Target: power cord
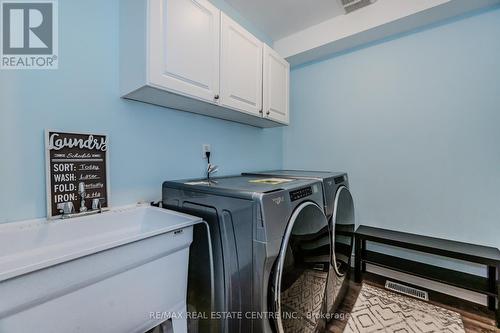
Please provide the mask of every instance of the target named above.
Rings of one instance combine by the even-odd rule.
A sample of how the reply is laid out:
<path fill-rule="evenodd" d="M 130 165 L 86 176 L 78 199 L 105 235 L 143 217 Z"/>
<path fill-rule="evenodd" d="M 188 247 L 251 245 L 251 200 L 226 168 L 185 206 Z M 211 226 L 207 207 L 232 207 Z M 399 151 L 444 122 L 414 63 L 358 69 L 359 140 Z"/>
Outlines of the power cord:
<path fill-rule="evenodd" d="M 210 182 L 210 157 L 211 153 L 210 151 L 206 151 L 205 153 L 207 160 L 207 180 L 209 184 Z"/>
<path fill-rule="evenodd" d="M 205 153 L 207 160 L 208 164 L 210 164 L 210 158 L 211 152 L 210 151 L 206 151 Z"/>

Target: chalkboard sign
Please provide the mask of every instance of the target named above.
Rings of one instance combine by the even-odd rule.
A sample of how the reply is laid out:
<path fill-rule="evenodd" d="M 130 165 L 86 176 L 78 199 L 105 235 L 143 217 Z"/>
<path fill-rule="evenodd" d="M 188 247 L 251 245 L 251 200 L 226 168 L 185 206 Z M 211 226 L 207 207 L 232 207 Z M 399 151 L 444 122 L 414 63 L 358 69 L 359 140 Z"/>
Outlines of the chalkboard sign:
<path fill-rule="evenodd" d="M 107 172 L 108 150 L 108 140 L 107 135 L 74 133 L 69 133 L 46 130 L 46 152 L 47 214 L 48 218 L 58 217 L 63 214 L 78 213 L 83 213 L 108 207 L 108 176 Z"/>

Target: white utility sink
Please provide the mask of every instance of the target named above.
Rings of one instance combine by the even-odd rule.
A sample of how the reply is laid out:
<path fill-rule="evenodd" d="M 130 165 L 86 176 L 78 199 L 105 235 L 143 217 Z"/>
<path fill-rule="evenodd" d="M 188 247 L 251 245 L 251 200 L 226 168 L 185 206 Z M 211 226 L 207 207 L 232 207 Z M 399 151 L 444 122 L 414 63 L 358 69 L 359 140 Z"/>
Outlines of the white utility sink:
<path fill-rule="evenodd" d="M 135 206 L 92 215 L 55 221 L 37 220 L 9 223 L 0 226 L 0 333 L 23 332 L 66 333 L 71 332 L 108 333 L 143 332 L 168 319 L 168 313 L 186 311 L 187 270 L 190 245 L 192 241 L 192 225 L 204 222 L 199 218 L 159 208 L 146 206 Z M 171 317 L 178 331 L 185 331 L 185 319 Z M 161 312 L 161 316 L 151 314 Z"/>

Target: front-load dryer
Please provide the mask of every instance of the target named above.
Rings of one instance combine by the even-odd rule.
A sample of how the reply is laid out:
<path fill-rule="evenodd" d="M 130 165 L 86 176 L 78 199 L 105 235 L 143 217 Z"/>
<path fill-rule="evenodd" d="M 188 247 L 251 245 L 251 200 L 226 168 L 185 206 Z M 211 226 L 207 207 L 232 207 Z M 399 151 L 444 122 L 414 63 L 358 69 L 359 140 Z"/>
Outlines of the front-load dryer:
<path fill-rule="evenodd" d="M 331 259 L 330 237 L 328 222 L 323 210 L 322 183 L 316 180 L 252 176 L 218 177 L 211 181 L 199 180 L 166 181 L 163 185 L 163 207 L 202 217 L 209 224 L 214 260 L 214 281 L 210 281 L 207 248 L 201 245 L 206 235 L 201 235 L 204 229 L 194 230 L 194 242 L 196 246 L 191 246 L 188 285 L 188 310 L 196 313 L 199 319 L 190 323 L 192 332 L 266 332 L 321 332 L 326 324 L 326 291 Z M 214 285 L 214 300 L 210 299 L 210 285 Z"/>
<path fill-rule="evenodd" d="M 348 177 L 346 173 L 342 172 L 306 171 L 300 170 L 273 170 L 251 173 L 245 173 L 242 175 L 257 175 L 271 177 L 282 177 L 300 179 L 307 179 L 320 181 L 322 187 L 324 212 L 328 219 L 331 231 L 332 243 L 332 265 L 334 274 L 330 275 L 328 283 L 327 300 L 327 308 L 330 318 L 335 317 L 335 312 L 338 306 L 342 301 L 349 287 L 350 268 L 353 244 L 355 225 L 354 209 L 353 200 L 349 190 Z"/>

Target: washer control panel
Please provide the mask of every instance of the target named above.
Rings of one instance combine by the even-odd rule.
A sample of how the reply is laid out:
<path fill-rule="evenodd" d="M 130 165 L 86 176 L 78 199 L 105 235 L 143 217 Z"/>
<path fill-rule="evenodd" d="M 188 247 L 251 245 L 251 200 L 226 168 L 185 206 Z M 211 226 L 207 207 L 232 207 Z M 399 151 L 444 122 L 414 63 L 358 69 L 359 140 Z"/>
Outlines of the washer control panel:
<path fill-rule="evenodd" d="M 291 191 L 290 192 L 290 198 L 292 202 L 300 199 L 304 198 L 313 194 L 313 191 L 311 187 L 309 186 L 310 187 L 305 187 L 297 190 Z"/>
<path fill-rule="evenodd" d="M 345 177 L 343 176 L 338 176 L 340 177 L 335 177 L 334 180 L 335 184 L 343 183 L 345 181 Z"/>

